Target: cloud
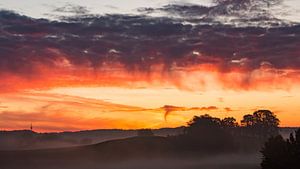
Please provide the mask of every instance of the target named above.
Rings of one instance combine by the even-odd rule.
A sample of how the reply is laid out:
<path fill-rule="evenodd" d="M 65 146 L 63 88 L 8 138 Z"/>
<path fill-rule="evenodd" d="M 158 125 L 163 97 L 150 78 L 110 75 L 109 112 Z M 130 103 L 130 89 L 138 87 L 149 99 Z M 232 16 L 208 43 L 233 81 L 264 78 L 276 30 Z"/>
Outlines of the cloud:
<path fill-rule="evenodd" d="M 209 106 L 207 107 L 201 107 L 200 110 L 205 111 L 217 110 L 218 108 L 215 106 Z"/>
<path fill-rule="evenodd" d="M 184 107 L 179 107 L 170 105 L 166 105 L 161 108 L 166 112 L 164 112 L 164 116 L 165 122 L 167 120 L 167 116 L 172 112 L 177 111 L 185 111 L 188 109 Z"/>
<path fill-rule="evenodd" d="M 68 116 L 65 114 L 57 114 L 33 112 L 32 113 L 16 112 L 9 112 L 5 111 L 0 113 L 0 120 L 6 122 L 5 124 L 1 124 L 1 128 L 12 130 L 21 129 L 25 129 L 29 128 L 30 124 L 32 123 L 35 131 L 77 131 L 87 129 L 104 128 L 108 129 L 113 128 L 124 129 L 140 127 L 146 125 L 141 122 L 132 121 L 127 119 L 122 119 L 104 118 L 98 117 L 100 118 L 89 118 L 82 116 L 80 117 Z"/>
<path fill-rule="evenodd" d="M 230 107 L 226 107 L 223 109 L 227 112 L 233 111 Z"/>
<path fill-rule="evenodd" d="M 6 123 L 1 123 L 0 127 L 11 130 L 16 129 L 28 128 L 32 122 L 36 131 L 54 131 L 77 130 L 101 128 L 110 128 L 127 129 L 138 128 L 159 127 L 163 126 L 161 115 L 162 114 L 153 109 L 147 109 L 139 107 L 119 104 L 112 103 L 100 100 L 57 94 L 33 93 L 21 93 L 17 94 L 10 94 L 0 98 L 6 109 L 0 111 L 0 120 Z M 143 120 L 147 116 L 147 121 Z"/>
<path fill-rule="evenodd" d="M 89 12 L 89 11 L 86 7 L 77 5 L 70 4 L 66 4 L 65 6 L 55 8 L 54 10 L 53 8 L 53 12 L 64 13 L 69 13 L 79 15 L 88 14 Z"/>
<path fill-rule="evenodd" d="M 0 90 L 8 90 L 40 88 L 60 86 L 100 85 L 133 86 L 139 84 L 154 83 L 164 85 L 172 85 L 184 89 L 199 90 L 211 85 L 207 79 L 214 79 L 214 83 L 220 84 L 222 88 L 237 89 L 254 89 L 266 86 L 267 80 L 278 89 L 294 84 L 298 84 L 300 63 L 298 46 L 300 42 L 300 26 L 296 23 L 286 23 L 270 16 L 268 12 L 259 7 L 277 4 L 264 1 L 243 1 L 231 0 L 229 1 L 220 1 L 211 7 L 192 5 L 171 5 L 152 10 L 157 10 L 175 13 L 184 17 L 152 17 L 148 15 L 85 15 L 69 17 L 64 17 L 57 21 L 30 18 L 10 11 L 0 10 L 0 24 L 4 26 L 0 28 L 0 75 L 1 81 Z M 242 23 L 246 23 L 249 25 L 228 24 L 220 20 L 212 20 L 222 15 L 234 16 Z M 199 15 L 205 15 L 196 19 L 192 17 Z M 252 18 L 245 20 L 251 14 Z M 268 23 L 267 26 L 260 23 Z M 213 78 L 207 78 L 209 74 Z M 248 11 L 247 15 L 243 11 Z M 255 26 L 250 24 L 255 22 Z"/>
<path fill-rule="evenodd" d="M 192 107 L 185 107 L 169 105 L 155 108 L 146 108 L 128 105 L 113 103 L 97 99 L 92 99 L 81 97 L 58 94 L 28 92 L 17 94 L 13 93 L 1 95 L 0 100 L 5 109 L 0 109 L 0 121 L 3 121 L 0 126 L 2 128 L 13 130 L 13 129 L 28 128 L 32 122 L 36 131 L 52 131 L 77 130 L 101 128 L 117 128 L 122 129 L 145 128 L 175 127 L 183 124 L 191 118 L 193 114 L 205 111 L 215 111 L 219 109 L 214 106 Z M 173 112 L 172 118 L 166 122 L 167 118 Z M 184 113 L 184 116 L 180 115 L 176 115 L 175 113 Z M 57 126 L 54 128 L 48 126 L 50 126 Z"/>
<path fill-rule="evenodd" d="M 215 0 L 211 6 L 204 6 L 196 4 L 187 3 L 173 4 L 166 5 L 162 7 L 156 8 L 140 8 L 139 11 L 147 14 L 156 13 L 162 13 L 167 15 L 171 15 L 187 22 L 195 24 L 203 23 L 210 24 L 222 24 L 233 25 L 241 27 L 253 26 L 264 27 L 286 25 L 290 24 L 290 22 L 279 19 L 272 15 L 271 11 L 272 7 L 276 7 L 282 4 L 282 0 L 270 0 L 272 1 L 261 0 Z M 278 11 L 281 8 L 277 8 Z"/>
<path fill-rule="evenodd" d="M 185 107 L 181 107 L 170 105 L 166 105 L 161 108 L 165 111 L 164 113 L 164 117 L 165 121 L 167 121 L 167 117 L 169 116 L 171 112 L 175 112 L 190 111 L 210 111 L 217 110 L 219 109 L 215 106 L 201 107 L 189 107 L 191 108 Z"/>

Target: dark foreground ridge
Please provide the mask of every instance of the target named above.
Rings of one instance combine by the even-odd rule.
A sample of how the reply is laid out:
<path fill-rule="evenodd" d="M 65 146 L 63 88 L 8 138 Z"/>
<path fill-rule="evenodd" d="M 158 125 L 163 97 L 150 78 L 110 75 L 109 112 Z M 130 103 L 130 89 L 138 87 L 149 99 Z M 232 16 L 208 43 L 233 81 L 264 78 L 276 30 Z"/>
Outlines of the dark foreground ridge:
<path fill-rule="evenodd" d="M 166 137 L 151 136 L 149 137 L 135 137 L 124 139 L 114 140 L 92 145 L 79 147 L 56 149 L 34 150 L 12 151 L 0 151 L 0 160 L 1 168 L 6 169 L 19 169 L 21 165 L 23 169 L 37 169 L 41 168 L 46 169 L 55 169 L 59 168 L 70 169 L 100 169 L 104 168 L 127 169 L 142 168 L 146 167 L 151 168 L 176 168 L 180 169 L 205 167 L 218 168 L 256 169 L 259 168 L 259 159 L 256 158 L 257 154 L 214 154 L 207 155 L 200 153 L 196 155 L 190 152 L 184 152 L 176 149 L 172 140 Z"/>

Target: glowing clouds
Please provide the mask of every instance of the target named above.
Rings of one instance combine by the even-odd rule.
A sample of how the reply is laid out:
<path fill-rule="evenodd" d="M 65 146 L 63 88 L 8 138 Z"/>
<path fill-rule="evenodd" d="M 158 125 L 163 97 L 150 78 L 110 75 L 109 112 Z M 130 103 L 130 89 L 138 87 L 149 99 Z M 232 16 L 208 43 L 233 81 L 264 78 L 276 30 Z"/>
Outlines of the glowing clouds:
<path fill-rule="evenodd" d="M 231 91 L 248 92 L 256 95 L 250 96 L 259 99 L 263 92 L 268 91 L 288 90 L 300 87 L 300 61 L 299 57 L 300 35 L 300 25 L 273 17 L 270 12 L 262 8 L 269 5 L 266 1 L 217 1 L 211 6 L 169 4 L 160 8 L 150 9 L 147 14 L 140 14 L 132 15 L 120 14 L 100 15 L 86 14 L 85 8 L 62 8 L 57 11 L 79 12 L 83 14 L 70 17 L 61 17 L 60 20 L 36 19 L 5 10 L 0 11 L 0 89 L 1 96 L 0 101 L 7 99 L 5 94 L 11 94 L 17 98 L 10 100 L 10 106 L 0 105 L 1 112 L 0 119 L 6 120 L 19 126 L 23 126 L 29 121 L 33 121 L 45 129 L 54 126 L 63 129 L 120 128 L 167 127 L 182 125 L 195 113 L 204 112 L 217 113 L 217 111 L 234 113 L 238 116 L 236 105 L 242 105 L 241 100 L 250 97 L 227 101 L 230 96 L 223 94 Z M 122 97 L 124 104 L 118 104 L 96 100 L 87 99 L 86 93 L 81 93 L 80 98 L 67 96 L 58 96 L 52 93 L 48 95 L 37 95 L 36 91 L 45 92 L 61 88 L 65 89 L 82 88 L 83 92 L 90 87 L 113 87 L 133 90 L 143 88 L 147 89 L 143 96 L 149 95 L 152 89 L 158 90 L 169 88 L 178 90 L 177 96 L 183 97 L 173 102 L 159 97 L 154 108 L 147 100 L 133 99 L 134 95 Z M 211 100 L 205 103 L 195 103 L 196 95 L 199 91 L 205 93 L 215 91 L 220 93 L 208 96 Z M 152 12 L 164 12 L 171 15 L 160 17 L 151 16 Z M 247 110 L 252 109 L 259 101 L 246 106 Z M 73 125 L 69 128 L 60 119 Z M 175 92 L 171 93 L 164 98 L 172 98 Z M 24 93 L 31 95 L 19 98 Z M 10 107 L 23 107 L 14 110 Z M 140 8 L 138 12 L 147 12 Z M 194 95 L 184 93 L 192 91 Z M 235 20 L 227 20 L 234 16 Z M 10 129 L 14 126 L 5 126 Z M 143 101 L 143 106 L 138 105 Z M 33 104 L 29 104 L 32 98 Z M 276 6 L 278 2 L 271 5 Z M 107 98 L 112 99 L 113 95 Z M 276 103 L 280 103 L 279 98 Z M 147 122 L 143 121 L 147 117 Z"/>
<path fill-rule="evenodd" d="M 5 91 L 23 90 L 69 86 L 125 86 L 135 87 L 156 85 L 161 86 L 174 86 L 187 90 L 203 90 L 216 87 L 220 88 L 244 90 L 255 89 L 263 89 L 270 84 L 276 88 L 288 88 L 293 84 L 298 84 L 300 63 L 298 57 L 299 36 L 300 29 L 298 25 L 265 28 L 261 27 L 238 27 L 225 25 L 206 20 L 204 24 L 183 24 L 181 20 L 166 17 L 162 18 L 139 15 L 134 16 L 124 15 L 107 15 L 101 16 L 93 15 L 85 16 L 67 17 L 63 20 L 54 22 L 47 20 L 34 19 L 8 11 L 0 11 L 0 23 L 5 26 L 1 28 L 0 33 L 2 39 L 0 50 L 0 77 L 2 81 L 0 85 L 0 90 Z M 159 10 L 176 12 L 198 8 L 194 6 L 187 6 L 183 7 L 170 5 Z M 230 4 L 220 3 L 213 7 L 199 7 L 205 14 Z M 238 1 L 234 1 L 232 5 L 237 5 Z M 291 32 L 296 36 L 288 36 Z M 191 19 L 185 15 L 186 20 Z M 281 84 L 282 80 L 288 82 Z"/>
<path fill-rule="evenodd" d="M 0 128 L 11 129 L 26 129 L 29 123 L 34 123 L 37 131 L 47 131 L 82 130 L 100 128 L 114 128 L 127 129 L 152 127 L 156 128 L 164 126 L 161 114 L 152 110 L 139 107 L 116 104 L 99 100 L 55 94 L 27 93 L 20 93 L 18 94 L 8 94 L 0 98 L 1 102 L 6 106 L 0 112 L 0 120 L 6 122 L 1 124 Z M 148 116 L 152 118 L 147 118 L 147 121 L 142 120 Z"/>
<path fill-rule="evenodd" d="M 0 85 L 1 90 L 15 90 L 47 88 L 59 86 L 131 86 L 160 85 L 175 86 L 182 89 L 191 90 L 204 90 L 215 86 L 220 88 L 244 90 L 265 88 L 268 80 L 272 86 L 276 84 L 275 88 L 287 88 L 291 85 L 298 84 L 299 68 L 298 50 L 300 29 L 299 25 L 292 25 L 279 27 L 273 26 L 267 29 L 263 27 L 237 27 L 203 19 L 203 24 L 183 24 L 184 21 L 175 18 L 159 17 L 153 17 L 141 15 L 132 16 L 128 15 L 108 15 L 100 16 L 92 15 L 86 16 L 66 17 L 62 20 L 55 22 L 31 18 L 8 11 L 0 11 L 0 23 L 5 26 L 1 29 L 0 62 L 1 78 L 4 82 Z M 225 4 L 220 3 L 214 7 L 193 7 L 167 6 L 169 12 L 179 12 L 183 10 L 196 9 L 205 12 L 215 11 Z M 191 20 L 187 16 L 182 20 Z M 283 80 L 289 82 L 280 85 Z M 289 36 L 292 32 L 296 36 Z M 233 5 L 238 6 L 234 0 Z M 163 8 L 159 10 L 168 10 Z"/>

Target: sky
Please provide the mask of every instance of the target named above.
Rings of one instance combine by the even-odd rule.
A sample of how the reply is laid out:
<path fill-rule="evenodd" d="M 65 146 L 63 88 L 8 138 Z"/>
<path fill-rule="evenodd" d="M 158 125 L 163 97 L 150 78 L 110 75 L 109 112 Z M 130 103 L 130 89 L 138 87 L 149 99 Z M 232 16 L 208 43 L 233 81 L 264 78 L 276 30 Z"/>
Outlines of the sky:
<path fill-rule="evenodd" d="M 25 1 L 13 0 L 0 0 L 0 130 L 11 130 L 28 129 L 32 123 L 36 132 L 70 131 L 113 128 L 128 129 L 174 127 L 185 125 L 195 115 L 208 114 L 222 118 L 233 115 L 239 122 L 245 114 L 250 114 L 259 109 L 268 109 L 274 112 L 281 122 L 280 126 L 300 126 L 300 47 L 300 3 L 296 0 L 156 0 L 151 1 L 145 0 L 88 0 L 84 1 L 74 0 L 29 0 Z"/>

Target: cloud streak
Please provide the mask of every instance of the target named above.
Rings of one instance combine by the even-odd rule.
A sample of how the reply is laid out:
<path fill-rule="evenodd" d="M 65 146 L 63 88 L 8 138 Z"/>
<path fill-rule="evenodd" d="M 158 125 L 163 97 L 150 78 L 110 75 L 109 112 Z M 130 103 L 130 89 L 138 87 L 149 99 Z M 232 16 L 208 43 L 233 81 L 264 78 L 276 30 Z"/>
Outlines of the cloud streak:
<path fill-rule="evenodd" d="M 7 94 L 0 98 L 1 102 L 5 109 L 0 109 L 0 120 L 6 123 L 1 123 L 0 128 L 3 128 L 11 130 L 18 129 L 27 129 L 31 123 L 33 123 L 37 131 L 48 131 L 83 130 L 99 128 L 114 128 L 125 129 L 148 128 L 174 127 L 184 125 L 193 115 L 211 112 L 216 112 L 223 109 L 213 106 L 189 107 L 166 105 L 162 107 L 146 108 L 135 106 L 113 103 L 97 99 L 92 99 L 81 97 L 59 94 L 37 93 L 21 93 L 17 94 Z M 171 114 L 171 117 L 168 121 L 167 119 Z"/>
<path fill-rule="evenodd" d="M 164 110 L 164 120 L 167 121 L 167 117 L 173 112 L 177 112 L 194 111 L 211 111 L 218 110 L 218 107 L 214 106 L 202 107 L 190 107 L 192 108 L 185 107 L 181 107 L 170 105 L 166 105 L 161 108 Z"/>
<path fill-rule="evenodd" d="M 117 128 L 121 129 L 144 128 L 157 125 L 158 126 L 162 126 L 163 119 L 161 117 L 161 113 L 157 112 L 153 109 L 147 109 L 139 107 L 112 103 L 100 100 L 56 94 L 32 93 L 18 93 L 20 94 L 7 95 L 1 98 L 3 105 L 6 105 L 6 109 L 0 111 L 0 120 L 6 123 L 1 123 L 0 127 L 11 130 L 18 129 L 27 129 L 31 122 L 33 123 L 37 131 L 52 131 L 79 130 L 101 128 Z M 149 116 L 147 121 L 141 120 L 144 118 Z M 22 110 L 18 108 L 22 106 Z"/>

